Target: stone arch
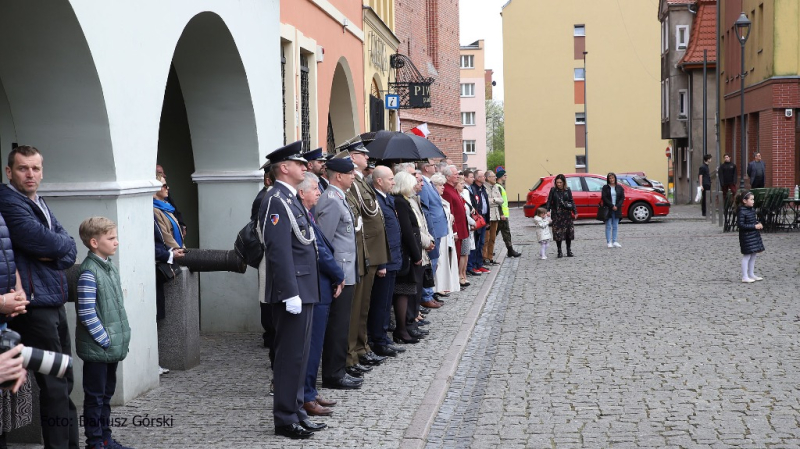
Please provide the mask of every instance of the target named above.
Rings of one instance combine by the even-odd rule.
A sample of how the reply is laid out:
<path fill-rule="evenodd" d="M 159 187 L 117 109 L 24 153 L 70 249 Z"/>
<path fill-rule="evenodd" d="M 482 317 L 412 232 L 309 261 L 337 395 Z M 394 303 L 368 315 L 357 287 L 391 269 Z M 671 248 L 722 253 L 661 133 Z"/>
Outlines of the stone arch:
<path fill-rule="evenodd" d="M 352 72 L 348 63 L 345 57 L 341 57 L 337 63 L 332 82 L 329 109 L 329 134 L 332 132 L 333 141 L 338 145 L 360 133 L 359 132 L 357 120 L 358 115 Z M 328 140 L 332 140 L 330 134 Z"/>
<path fill-rule="evenodd" d="M 5 159 L 13 143 L 33 145 L 40 149 L 45 157 L 44 186 L 48 183 L 67 183 L 117 180 L 107 110 L 100 80 L 86 39 L 70 2 L 66 0 L 52 0 L 45 6 L 40 2 L 0 2 L 0 151 L 5 166 Z"/>
<path fill-rule="evenodd" d="M 242 60 L 232 34 L 220 16 L 211 12 L 203 12 L 193 17 L 186 25 L 175 49 L 166 84 L 159 132 L 158 161 L 166 170 L 172 195 L 181 199 L 179 204 L 188 228 L 187 245 L 201 246 L 199 209 L 202 200 L 199 196 L 197 182 L 222 182 L 237 181 L 246 172 L 253 172 L 259 165 L 258 141 L 255 117 L 249 84 Z"/>

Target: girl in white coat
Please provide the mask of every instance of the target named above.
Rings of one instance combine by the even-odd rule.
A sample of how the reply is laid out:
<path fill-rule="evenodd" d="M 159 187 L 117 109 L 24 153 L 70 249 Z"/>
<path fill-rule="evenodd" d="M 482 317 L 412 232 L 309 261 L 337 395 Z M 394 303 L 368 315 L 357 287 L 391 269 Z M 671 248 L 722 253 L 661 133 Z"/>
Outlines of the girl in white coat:
<path fill-rule="evenodd" d="M 534 218 L 534 225 L 536 228 L 536 237 L 540 244 L 540 257 L 542 260 L 547 259 L 546 255 L 546 251 L 550 240 L 552 240 L 552 233 L 549 226 L 550 226 L 551 220 L 547 215 L 547 210 L 543 208 L 537 208 L 536 215 Z"/>

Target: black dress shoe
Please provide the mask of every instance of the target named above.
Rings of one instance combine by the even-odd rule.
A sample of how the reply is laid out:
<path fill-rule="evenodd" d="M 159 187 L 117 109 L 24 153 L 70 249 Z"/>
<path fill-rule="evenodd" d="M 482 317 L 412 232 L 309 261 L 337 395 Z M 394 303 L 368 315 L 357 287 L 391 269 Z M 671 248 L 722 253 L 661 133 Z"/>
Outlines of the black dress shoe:
<path fill-rule="evenodd" d="M 412 337 L 407 339 L 396 333 L 393 334 L 393 339 L 395 343 L 411 344 L 415 344 L 419 343 L 420 339 Z"/>
<path fill-rule="evenodd" d="M 412 329 L 408 329 L 407 331 L 410 336 L 414 339 L 420 340 L 425 338 L 425 335 L 418 331 L 416 331 Z"/>
<path fill-rule="evenodd" d="M 431 309 L 426 308 L 422 307 L 421 309 L 420 307 L 420 313 L 426 315 L 430 313 Z"/>
<path fill-rule="evenodd" d="M 434 294 L 440 297 L 448 297 L 451 295 L 448 293 L 436 293 Z"/>
<path fill-rule="evenodd" d="M 390 349 L 396 351 L 394 352 L 401 353 L 406 352 L 406 349 L 400 346 L 390 345 L 385 346 Z"/>
<path fill-rule="evenodd" d="M 418 321 L 417 320 L 417 325 L 420 326 L 425 326 L 430 324 L 430 321 L 423 319 Z"/>
<path fill-rule="evenodd" d="M 314 433 L 310 431 L 305 429 L 298 423 L 294 423 L 289 425 L 283 426 L 275 426 L 275 435 L 285 436 L 294 439 L 305 439 L 310 438 Z"/>
<path fill-rule="evenodd" d="M 374 369 L 370 366 L 368 366 L 358 363 L 354 365 L 351 367 L 363 373 L 371 372 Z"/>
<path fill-rule="evenodd" d="M 570 250 L 568 250 L 567 255 L 567 257 L 574 257 L 574 253 Z"/>
<path fill-rule="evenodd" d="M 317 423 L 313 422 L 308 419 L 306 419 L 299 422 L 300 426 L 305 429 L 312 432 L 316 432 L 327 428 L 327 424 L 323 423 Z"/>
<path fill-rule="evenodd" d="M 360 364 L 368 366 L 373 365 L 380 365 L 387 358 L 384 356 L 380 356 L 371 351 L 366 353 L 359 356 L 359 360 Z"/>
<path fill-rule="evenodd" d="M 557 258 L 562 258 L 563 256 L 563 254 L 561 250 L 559 250 L 557 256 Z"/>
<path fill-rule="evenodd" d="M 348 389 L 358 389 L 362 387 L 362 383 L 356 382 L 350 377 L 346 375 L 342 378 L 338 379 L 323 379 L 322 385 L 324 388 L 337 389 L 347 390 Z"/>
<path fill-rule="evenodd" d="M 508 248 L 508 249 L 507 253 L 509 257 L 520 257 L 521 255 L 521 253 L 516 251 L 512 248 Z"/>
<path fill-rule="evenodd" d="M 359 370 L 358 370 L 353 367 L 345 367 L 345 372 L 349 375 L 355 378 L 362 378 L 364 373 Z"/>
<path fill-rule="evenodd" d="M 382 356 L 391 357 L 396 357 L 398 352 L 385 346 L 373 346 L 372 348 L 375 354 Z"/>

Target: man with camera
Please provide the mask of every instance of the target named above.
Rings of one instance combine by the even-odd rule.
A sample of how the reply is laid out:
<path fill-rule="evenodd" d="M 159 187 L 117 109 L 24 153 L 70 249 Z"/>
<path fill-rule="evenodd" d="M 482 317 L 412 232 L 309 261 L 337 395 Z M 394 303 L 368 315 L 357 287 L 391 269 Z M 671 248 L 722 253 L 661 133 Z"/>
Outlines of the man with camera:
<path fill-rule="evenodd" d="M 9 185 L 0 186 L 0 211 L 6 222 L 13 246 L 15 260 L 29 304 L 27 313 L 17 316 L 13 322 L 13 327 L 21 336 L 24 345 L 68 355 L 72 350 L 64 305 L 67 301 L 68 291 L 65 270 L 76 262 L 76 244 L 57 220 L 37 191 L 43 177 L 43 157 L 37 148 L 29 146 L 19 146 L 9 153 L 6 174 L 9 180 Z M 70 368 L 63 378 L 35 373 L 36 380 L 40 390 L 40 402 L 43 440 L 45 448 L 58 448 L 79 447 L 76 408 L 69 396 L 73 386 L 73 374 Z"/>

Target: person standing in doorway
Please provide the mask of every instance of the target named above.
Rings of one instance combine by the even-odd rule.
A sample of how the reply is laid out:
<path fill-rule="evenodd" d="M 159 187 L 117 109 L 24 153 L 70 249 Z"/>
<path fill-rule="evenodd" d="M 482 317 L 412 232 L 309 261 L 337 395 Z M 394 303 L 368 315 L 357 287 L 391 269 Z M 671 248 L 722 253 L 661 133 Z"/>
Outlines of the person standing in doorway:
<path fill-rule="evenodd" d="M 706 154 L 703 158 L 703 163 L 699 169 L 698 183 L 702 189 L 702 200 L 701 206 L 702 216 L 706 216 L 707 212 L 707 195 L 711 188 L 710 170 L 708 164 L 712 157 L 710 154 Z"/>
<path fill-rule="evenodd" d="M 762 188 L 765 186 L 765 176 L 766 170 L 764 162 L 762 161 L 760 152 L 756 152 L 754 156 L 754 160 L 749 163 L 747 169 L 747 174 L 750 181 L 751 189 Z"/>

